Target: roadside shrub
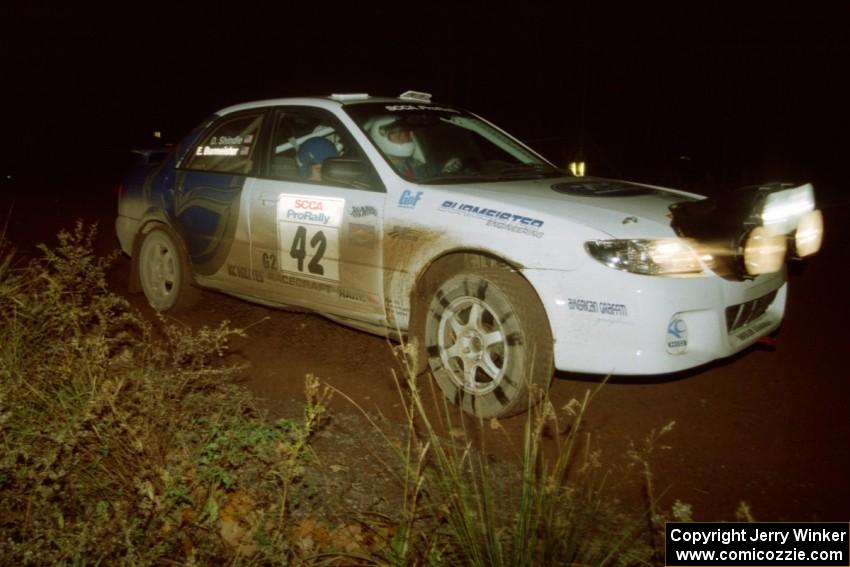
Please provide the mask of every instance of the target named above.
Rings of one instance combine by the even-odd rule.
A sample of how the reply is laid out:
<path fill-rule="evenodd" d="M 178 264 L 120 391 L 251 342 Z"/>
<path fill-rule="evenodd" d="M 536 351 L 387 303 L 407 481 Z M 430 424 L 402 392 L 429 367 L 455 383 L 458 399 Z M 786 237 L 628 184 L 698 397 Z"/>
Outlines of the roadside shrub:
<path fill-rule="evenodd" d="M 0 246 L 0 543 L 0 563 L 11 565 L 82 564 L 226 563 L 255 555 L 282 530 L 288 488 L 297 481 L 310 436 L 320 425 L 327 397 L 314 378 L 307 383 L 309 397 L 304 421 L 282 420 L 270 422 L 255 406 L 247 391 L 232 381 L 240 369 L 220 363 L 230 338 L 243 334 L 227 324 L 195 331 L 161 317 L 154 326 L 107 288 L 106 272 L 113 257 L 100 259 L 91 253 L 95 229 L 78 223 L 72 231 L 61 231 L 57 247 L 40 246 L 42 256 L 18 266 L 7 244 Z M 286 546 L 276 545 L 272 563 L 289 561 Z"/>

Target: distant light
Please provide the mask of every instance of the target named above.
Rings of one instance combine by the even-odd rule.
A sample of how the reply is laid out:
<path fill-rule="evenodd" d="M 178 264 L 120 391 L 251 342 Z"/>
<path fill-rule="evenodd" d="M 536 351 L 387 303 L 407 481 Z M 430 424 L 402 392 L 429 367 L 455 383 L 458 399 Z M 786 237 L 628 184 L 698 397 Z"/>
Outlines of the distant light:
<path fill-rule="evenodd" d="M 154 131 L 153 134 L 154 138 L 160 139 L 162 138 L 162 134 L 161 131 L 157 130 L 158 131 Z"/>
<path fill-rule="evenodd" d="M 573 161 L 568 166 L 573 175 L 581 177 L 585 176 L 586 168 L 586 163 L 583 161 Z"/>

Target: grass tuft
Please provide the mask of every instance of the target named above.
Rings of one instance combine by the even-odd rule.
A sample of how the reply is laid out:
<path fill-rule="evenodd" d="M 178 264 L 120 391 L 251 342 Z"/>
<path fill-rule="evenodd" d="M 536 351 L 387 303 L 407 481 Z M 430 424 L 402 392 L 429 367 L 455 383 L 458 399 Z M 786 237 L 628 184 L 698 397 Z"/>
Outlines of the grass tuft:
<path fill-rule="evenodd" d="M 404 489 L 404 502 L 389 545 L 370 557 L 370 563 L 384 565 L 530 566 L 551 565 L 622 565 L 651 564 L 653 549 L 641 541 L 644 525 L 638 520 L 625 518 L 607 504 L 605 493 L 607 474 L 603 472 L 599 452 L 593 450 L 590 435 L 584 432 L 583 422 L 594 392 L 588 392 L 559 409 L 544 395 L 541 403 L 528 407 L 518 467 L 494 461 L 487 456 L 487 442 L 511 443 L 499 420 L 471 420 L 434 391 L 427 398 L 439 400 L 434 407 L 427 407 L 416 372 L 415 349 L 407 344 L 395 349 L 406 372 L 397 381 L 400 393 L 406 401 L 407 421 L 405 442 L 397 445 L 374 421 L 373 426 L 397 452 L 402 472 L 400 480 Z M 551 438 L 551 451 L 542 441 Z"/>

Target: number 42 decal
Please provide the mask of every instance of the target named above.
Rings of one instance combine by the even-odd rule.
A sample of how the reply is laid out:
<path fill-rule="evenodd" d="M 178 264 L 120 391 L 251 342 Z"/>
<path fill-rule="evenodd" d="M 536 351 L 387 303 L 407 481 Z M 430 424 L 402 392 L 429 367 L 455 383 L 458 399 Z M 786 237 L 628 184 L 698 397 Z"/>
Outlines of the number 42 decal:
<path fill-rule="evenodd" d="M 314 253 L 307 266 L 309 273 L 322 276 L 325 272 L 324 268 L 320 263 L 325 253 L 327 245 L 327 239 L 323 231 L 319 230 L 314 234 L 310 240 L 310 247 L 314 249 Z M 303 226 L 298 226 L 289 253 L 291 257 L 297 261 L 297 268 L 299 272 L 304 272 L 304 261 L 307 254 L 306 248 L 307 238 L 307 229 Z"/>
<path fill-rule="evenodd" d="M 323 197 L 289 194 L 279 194 L 278 198 L 276 219 L 277 223 L 278 259 L 279 270 L 300 275 L 307 278 L 318 278 L 323 280 L 340 281 L 340 230 L 342 226 L 345 208 L 345 200 L 340 198 Z"/>
<path fill-rule="evenodd" d="M 339 281 L 339 230 L 334 227 L 299 224 L 288 222 L 280 222 L 278 231 L 279 245 L 278 261 L 280 270 L 330 280 Z"/>

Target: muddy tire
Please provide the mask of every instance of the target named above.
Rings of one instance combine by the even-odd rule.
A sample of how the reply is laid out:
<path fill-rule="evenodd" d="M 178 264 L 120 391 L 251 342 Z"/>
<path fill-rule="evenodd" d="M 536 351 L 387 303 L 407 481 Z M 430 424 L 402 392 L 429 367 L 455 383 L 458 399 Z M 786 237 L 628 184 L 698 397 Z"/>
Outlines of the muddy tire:
<path fill-rule="evenodd" d="M 481 418 L 504 417 L 524 412 L 548 388 L 553 372 L 553 342 L 548 318 L 531 285 L 516 272 L 492 268 L 474 268 L 448 278 L 433 291 L 425 318 L 424 337 L 428 361 L 432 373 L 444 394 L 467 413 Z"/>
<path fill-rule="evenodd" d="M 192 286 L 191 269 L 185 254 L 174 232 L 164 226 L 152 229 L 141 237 L 143 239 L 139 248 L 138 272 L 141 288 L 151 306 L 156 310 L 162 312 L 176 312 L 187 308 L 194 304 L 198 297 L 198 290 Z"/>

